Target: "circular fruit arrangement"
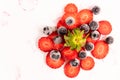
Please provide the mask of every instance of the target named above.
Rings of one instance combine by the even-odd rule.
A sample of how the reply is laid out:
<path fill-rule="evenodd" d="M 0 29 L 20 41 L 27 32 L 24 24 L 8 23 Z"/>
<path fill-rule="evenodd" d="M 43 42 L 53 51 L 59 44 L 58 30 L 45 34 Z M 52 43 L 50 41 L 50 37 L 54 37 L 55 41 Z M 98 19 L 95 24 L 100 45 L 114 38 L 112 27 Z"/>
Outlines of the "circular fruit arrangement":
<path fill-rule="evenodd" d="M 43 33 L 44 33 L 49 36 L 45 37 L 41 37 L 38 41 L 38 47 L 41 51 L 46 52 L 47 52 L 46 60 L 46 64 L 51 68 L 55 69 L 60 68 L 63 64 L 64 66 L 64 72 L 67 77 L 73 78 L 77 76 L 79 74 L 80 70 L 80 69 L 87 70 L 91 70 L 95 65 L 95 63 L 94 58 L 98 59 L 102 59 L 106 57 L 109 51 L 109 44 L 112 44 L 113 42 L 113 37 L 111 36 L 106 36 L 111 33 L 112 29 L 112 27 L 109 21 L 105 20 L 102 20 L 98 22 L 94 20 L 93 21 L 93 16 L 99 14 L 100 10 L 101 9 L 97 6 L 95 6 L 91 9 L 83 9 L 78 12 L 78 9 L 76 5 L 72 3 L 68 3 L 64 8 L 64 13 L 60 20 L 58 22 L 55 28 L 56 29 L 52 31 L 51 27 L 47 26 L 43 28 Z M 86 53 L 89 52 L 90 52 L 92 56 L 90 56 Z"/>

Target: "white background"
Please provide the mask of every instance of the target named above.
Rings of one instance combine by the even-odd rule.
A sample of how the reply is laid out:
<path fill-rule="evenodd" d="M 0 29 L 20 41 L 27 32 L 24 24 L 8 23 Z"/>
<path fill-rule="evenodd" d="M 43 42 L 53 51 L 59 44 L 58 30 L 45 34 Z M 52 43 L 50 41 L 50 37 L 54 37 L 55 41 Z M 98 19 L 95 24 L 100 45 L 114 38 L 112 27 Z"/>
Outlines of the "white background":
<path fill-rule="evenodd" d="M 119 26 L 120 20 L 120 8 L 119 10 L 120 5 L 119 0 L 0 0 L 0 80 L 119 80 L 120 78 L 119 73 L 120 75 L 120 24 Z M 84 8 L 90 8 L 95 5 L 96 5 L 100 6 L 101 10 L 100 14 L 94 17 L 94 20 L 107 20 L 111 22 L 112 26 L 113 29 L 111 34 L 114 38 L 114 44 L 110 45 L 110 48 L 108 56 L 104 59 L 103 60 L 99 60 L 95 59 L 96 64 L 95 65 L 94 69 L 90 70 L 92 71 L 87 71 L 81 70 L 78 76 L 77 77 L 72 79 L 65 76 L 63 70 L 63 66 L 60 68 L 55 70 L 48 67 L 45 63 L 45 57 L 44 53 L 37 48 L 37 41 L 39 37 L 44 36 L 41 31 L 43 30 L 41 30 L 45 25 L 54 26 L 55 26 L 57 21 L 62 14 L 63 16 L 63 9 L 66 4 L 72 2 L 76 4 L 80 10 Z"/>

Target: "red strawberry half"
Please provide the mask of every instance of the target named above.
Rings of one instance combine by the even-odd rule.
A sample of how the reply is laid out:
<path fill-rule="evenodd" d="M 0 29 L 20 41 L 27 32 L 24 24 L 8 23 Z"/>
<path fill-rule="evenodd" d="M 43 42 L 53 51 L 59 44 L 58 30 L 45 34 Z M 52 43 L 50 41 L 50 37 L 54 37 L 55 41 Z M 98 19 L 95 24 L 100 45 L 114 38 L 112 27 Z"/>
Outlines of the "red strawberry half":
<path fill-rule="evenodd" d="M 78 24 L 77 15 L 77 13 L 66 13 L 62 16 L 61 20 L 63 24 L 63 26 L 64 26 L 68 29 L 72 29 L 77 28 Z"/>
<path fill-rule="evenodd" d="M 78 11 L 77 6 L 75 4 L 71 3 L 70 3 L 66 5 L 64 9 L 64 12 L 67 13 L 77 13 Z"/>
<path fill-rule="evenodd" d="M 81 59 L 80 65 L 83 70 L 90 70 L 94 67 L 95 63 L 93 58 L 89 56 L 88 55 L 85 59 Z"/>
<path fill-rule="evenodd" d="M 72 50 L 68 47 L 65 47 L 61 52 L 61 53 L 65 59 L 71 60 L 76 58 L 78 54 L 76 50 Z"/>
<path fill-rule="evenodd" d="M 38 42 L 38 46 L 40 49 L 41 50 L 45 52 L 52 50 L 54 45 L 53 42 L 50 38 L 46 37 L 41 37 Z"/>
<path fill-rule="evenodd" d="M 107 53 L 108 55 L 109 48 L 108 44 L 103 41 L 97 41 L 94 46 L 94 50 L 91 52 L 94 57 L 98 59 L 104 59 L 102 58 L 106 57 Z"/>
<path fill-rule="evenodd" d="M 110 22 L 103 20 L 104 21 L 99 21 L 99 26 L 98 30 L 101 34 L 106 35 L 110 34 L 112 30 L 112 26 L 111 26 Z"/>
<path fill-rule="evenodd" d="M 87 9 L 84 9 L 80 11 L 77 16 L 80 24 L 86 24 L 93 20 L 93 14 L 91 10 Z"/>
<path fill-rule="evenodd" d="M 50 67 L 55 69 L 60 67 L 64 64 L 64 60 L 61 56 L 61 54 L 56 55 L 58 54 L 56 53 L 52 53 L 52 54 L 49 52 L 46 57 L 46 64 Z M 56 52 L 56 51 L 55 50 L 55 52 Z"/>
<path fill-rule="evenodd" d="M 80 66 L 79 65 L 77 66 L 72 66 L 70 62 L 72 61 L 69 61 L 64 67 L 64 71 L 65 75 L 71 78 L 75 77 L 79 74 L 80 70 Z M 74 62 L 73 64 L 75 64 Z"/>

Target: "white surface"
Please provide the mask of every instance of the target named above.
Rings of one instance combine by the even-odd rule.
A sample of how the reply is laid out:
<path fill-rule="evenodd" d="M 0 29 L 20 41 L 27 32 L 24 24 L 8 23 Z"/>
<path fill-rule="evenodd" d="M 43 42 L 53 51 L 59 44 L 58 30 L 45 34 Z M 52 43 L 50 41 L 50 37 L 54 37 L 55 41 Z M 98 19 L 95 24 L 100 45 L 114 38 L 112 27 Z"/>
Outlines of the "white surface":
<path fill-rule="evenodd" d="M 119 6 L 120 8 L 119 0 L 21 0 L 0 0 L 0 80 L 120 80 L 120 75 L 119 77 L 120 71 L 120 52 L 119 54 L 120 44 L 120 28 L 119 23 L 120 13 Z M 44 25 L 46 25 L 55 26 L 58 18 L 63 14 L 63 9 L 66 4 L 71 2 L 75 3 L 78 6 L 79 10 L 85 8 L 89 8 L 95 5 L 97 5 L 101 7 L 101 11 L 99 15 L 94 18 L 96 20 L 107 20 L 111 22 L 113 29 L 112 33 L 111 34 L 114 38 L 114 42 L 115 43 L 110 46 L 110 50 L 108 55 L 105 59 L 101 60 L 97 60 L 95 59 L 96 64 L 93 70 L 89 71 L 83 71 L 82 69 L 77 77 L 72 79 L 65 76 L 63 70 L 63 66 L 59 69 L 54 70 L 54 69 L 49 68 L 45 63 L 45 57 L 44 53 L 40 51 L 37 47 L 37 40 L 42 34 L 41 30 Z"/>

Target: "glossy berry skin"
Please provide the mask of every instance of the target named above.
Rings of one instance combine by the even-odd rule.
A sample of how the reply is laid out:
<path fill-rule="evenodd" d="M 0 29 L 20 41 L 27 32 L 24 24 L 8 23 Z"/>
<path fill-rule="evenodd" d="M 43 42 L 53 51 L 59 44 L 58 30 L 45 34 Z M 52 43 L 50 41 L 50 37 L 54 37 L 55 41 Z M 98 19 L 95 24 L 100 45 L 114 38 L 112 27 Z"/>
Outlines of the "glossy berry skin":
<path fill-rule="evenodd" d="M 80 51 L 78 55 L 79 58 L 82 59 L 86 58 L 87 54 L 85 51 Z"/>
<path fill-rule="evenodd" d="M 80 30 L 84 30 L 84 33 L 88 33 L 90 29 L 90 27 L 86 24 L 84 24 L 80 26 Z"/>
<path fill-rule="evenodd" d="M 57 29 L 57 33 L 60 35 L 64 35 L 67 34 L 67 28 L 62 26 Z"/>
<path fill-rule="evenodd" d="M 90 35 L 93 40 L 98 40 L 100 36 L 100 33 L 97 31 L 92 31 Z"/>
<path fill-rule="evenodd" d="M 105 40 L 105 41 L 107 44 L 111 44 L 115 41 L 114 40 L 112 36 L 108 36 Z"/>
<path fill-rule="evenodd" d="M 95 6 L 92 8 L 92 12 L 96 15 L 99 14 L 100 10 L 101 9 L 97 6 Z"/>
<path fill-rule="evenodd" d="M 61 56 L 60 52 L 56 50 L 52 50 L 51 52 L 50 50 L 50 55 L 51 59 L 56 60 L 60 59 L 61 57 Z"/>
<path fill-rule="evenodd" d="M 98 29 L 98 23 L 95 21 L 91 21 L 89 24 L 90 29 L 93 30 L 93 31 Z"/>
<path fill-rule="evenodd" d="M 56 69 L 61 67 L 64 63 L 64 59 L 62 58 L 60 53 L 59 52 L 55 53 L 54 54 L 54 50 L 53 52 L 49 52 L 46 57 L 46 64 L 51 68 Z"/>
<path fill-rule="evenodd" d="M 75 67 L 79 66 L 80 62 L 78 59 L 74 59 L 70 61 L 71 66 Z"/>
<path fill-rule="evenodd" d="M 88 52 L 89 51 L 93 50 L 94 46 L 94 44 L 90 42 L 88 42 L 85 44 L 85 48 Z"/>

